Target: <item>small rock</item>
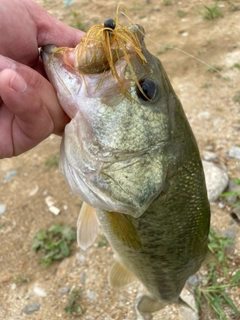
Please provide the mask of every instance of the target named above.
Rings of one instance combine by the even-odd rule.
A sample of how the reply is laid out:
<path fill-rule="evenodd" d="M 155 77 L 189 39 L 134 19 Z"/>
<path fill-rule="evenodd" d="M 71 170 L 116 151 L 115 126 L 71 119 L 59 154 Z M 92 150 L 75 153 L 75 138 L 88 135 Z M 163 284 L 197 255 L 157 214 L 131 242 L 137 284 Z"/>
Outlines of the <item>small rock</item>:
<path fill-rule="evenodd" d="M 228 187 L 228 191 L 231 192 L 239 192 L 240 195 L 240 185 L 235 182 L 234 180 L 230 180 Z M 235 194 L 231 195 L 227 197 L 226 198 L 227 202 L 231 204 L 237 202 L 237 195 L 233 195 Z"/>
<path fill-rule="evenodd" d="M 203 111 L 198 114 L 198 118 L 201 120 L 209 120 L 210 118 L 211 117 L 209 112 L 207 111 Z"/>
<path fill-rule="evenodd" d="M 232 209 L 230 213 L 231 216 L 236 223 L 240 226 L 240 207 L 236 207 Z"/>
<path fill-rule="evenodd" d="M 46 297 L 47 294 L 46 293 L 42 288 L 36 286 L 35 288 L 34 286 L 33 292 L 38 296 L 42 297 Z"/>
<path fill-rule="evenodd" d="M 191 276 L 190 276 L 187 281 L 190 285 L 194 286 L 195 285 L 199 285 L 200 283 L 200 282 L 199 278 L 195 275 Z"/>
<path fill-rule="evenodd" d="M 81 284 L 84 285 L 86 281 L 86 272 L 83 272 L 81 276 Z"/>
<path fill-rule="evenodd" d="M 33 189 L 29 191 L 29 196 L 32 196 L 36 195 L 39 190 L 39 186 L 37 184 Z"/>
<path fill-rule="evenodd" d="M 11 290 L 15 290 L 17 287 L 16 283 L 14 283 L 10 284 L 10 286 Z"/>
<path fill-rule="evenodd" d="M 179 309 L 179 320 L 199 320 L 199 317 L 194 296 L 194 295 L 187 290 L 186 289 L 182 289 L 184 290 L 181 293 L 181 298 L 192 308 L 190 308 L 186 306 L 181 306 Z"/>
<path fill-rule="evenodd" d="M 86 297 L 90 299 L 93 300 L 97 297 L 97 293 L 96 292 L 91 290 L 87 290 L 86 295 L 88 296 Z"/>
<path fill-rule="evenodd" d="M 57 215 L 62 211 L 60 209 L 52 205 L 52 206 L 49 207 L 49 211 L 55 215 Z"/>
<path fill-rule="evenodd" d="M 237 232 L 235 228 L 234 227 L 230 227 L 228 228 L 222 232 L 222 236 L 228 238 L 234 239 L 236 236 Z"/>
<path fill-rule="evenodd" d="M 52 198 L 54 197 L 48 196 L 44 199 L 47 206 L 50 207 L 54 205 L 56 201 Z"/>
<path fill-rule="evenodd" d="M 77 262 L 78 261 L 81 263 L 83 263 L 87 260 L 86 259 L 85 255 L 80 253 L 79 251 L 76 255 Z"/>
<path fill-rule="evenodd" d="M 26 314 L 32 314 L 34 312 L 39 310 L 41 305 L 38 303 L 32 303 L 28 305 L 23 308 L 22 311 L 23 312 Z"/>
<path fill-rule="evenodd" d="M 208 194 L 208 198 L 210 202 L 216 201 L 218 197 L 226 188 L 228 184 L 228 177 L 226 172 L 215 165 L 213 163 L 205 161 L 202 161 L 205 175 L 207 190 Z"/>
<path fill-rule="evenodd" d="M 217 155 L 213 152 L 207 151 L 203 151 L 203 156 L 204 160 L 209 161 L 216 162 L 217 160 Z"/>
<path fill-rule="evenodd" d="M 70 292 L 70 287 L 66 286 L 62 288 L 61 288 L 59 292 L 59 297 L 60 297 Z"/>
<path fill-rule="evenodd" d="M 230 227 L 223 231 L 222 234 L 223 237 L 228 238 L 234 240 L 236 238 L 237 232 L 237 231 L 233 225 L 232 227 Z M 235 244 L 233 240 L 232 242 L 228 243 L 226 246 L 227 253 L 233 253 L 235 248 Z"/>
<path fill-rule="evenodd" d="M 218 206 L 221 210 L 222 209 L 226 206 L 225 205 L 224 203 L 220 201 L 219 203 L 218 201 Z"/>
<path fill-rule="evenodd" d="M 222 123 L 222 119 L 221 118 L 217 118 L 213 121 L 213 125 L 216 126 L 220 125 Z"/>
<path fill-rule="evenodd" d="M 119 300 L 121 301 L 125 301 L 126 299 L 127 298 L 123 295 L 120 295 Z"/>
<path fill-rule="evenodd" d="M 240 160 L 240 147 L 235 146 L 232 146 L 231 150 L 230 148 L 229 156 L 233 158 L 238 159 Z"/>
<path fill-rule="evenodd" d="M 56 276 L 59 278 L 63 278 L 68 272 L 69 274 L 69 269 L 71 268 L 72 262 L 72 257 L 68 257 L 70 258 L 64 258 L 66 259 L 62 260 L 58 267 L 56 274 Z"/>
<path fill-rule="evenodd" d="M 5 177 L 5 180 L 8 181 L 12 179 L 17 173 L 17 170 L 13 170 L 9 172 L 8 172 Z"/>
<path fill-rule="evenodd" d="M 4 204 L 0 204 L 0 215 L 3 215 L 6 211 L 6 205 Z"/>

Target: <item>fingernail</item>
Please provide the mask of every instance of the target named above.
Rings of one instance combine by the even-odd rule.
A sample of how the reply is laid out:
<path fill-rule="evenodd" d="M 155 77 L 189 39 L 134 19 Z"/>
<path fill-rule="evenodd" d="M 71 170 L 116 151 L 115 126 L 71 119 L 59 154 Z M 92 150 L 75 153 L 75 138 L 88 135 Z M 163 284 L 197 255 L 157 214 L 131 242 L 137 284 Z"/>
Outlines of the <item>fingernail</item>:
<path fill-rule="evenodd" d="M 23 93 L 27 88 L 27 85 L 25 81 L 19 74 L 15 73 L 12 78 L 10 83 L 10 87 L 13 88 L 11 89 L 19 93 Z"/>

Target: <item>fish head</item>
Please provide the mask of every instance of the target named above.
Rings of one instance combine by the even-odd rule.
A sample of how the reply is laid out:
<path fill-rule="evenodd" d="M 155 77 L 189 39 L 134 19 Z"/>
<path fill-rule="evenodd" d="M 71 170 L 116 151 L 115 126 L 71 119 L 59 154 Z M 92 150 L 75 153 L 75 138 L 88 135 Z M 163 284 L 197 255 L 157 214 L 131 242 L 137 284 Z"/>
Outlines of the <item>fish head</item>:
<path fill-rule="evenodd" d="M 78 194 L 83 200 L 92 206 L 99 209 L 127 214 L 138 217 L 147 209 L 150 204 L 160 193 L 163 188 L 166 178 L 169 161 L 164 150 L 175 134 L 175 112 L 171 106 L 176 97 L 160 61 L 147 50 L 144 41 L 144 29 L 137 25 L 132 25 L 130 30 L 137 38 L 139 42 L 142 58 L 130 44 L 125 52 L 115 54 L 114 68 L 107 68 L 108 60 L 102 61 L 102 55 L 99 63 L 94 63 L 95 54 L 87 68 L 82 68 L 78 58 L 80 43 L 76 48 L 59 51 L 53 46 L 45 46 L 42 50 L 42 58 L 48 77 L 56 90 L 60 104 L 71 120 L 66 127 L 61 147 L 60 162 L 60 168 L 74 193 Z M 83 49 L 91 56 L 93 47 L 89 45 Z"/>

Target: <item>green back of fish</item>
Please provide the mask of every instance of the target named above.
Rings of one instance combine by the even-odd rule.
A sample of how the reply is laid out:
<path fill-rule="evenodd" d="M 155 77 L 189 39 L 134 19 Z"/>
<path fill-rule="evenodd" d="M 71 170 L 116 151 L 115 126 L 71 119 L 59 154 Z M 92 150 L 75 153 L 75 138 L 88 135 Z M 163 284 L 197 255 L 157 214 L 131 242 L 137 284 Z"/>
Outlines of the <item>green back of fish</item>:
<path fill-rule="evenodd" d="M 159 194 L 142 216 L 136 218 L 118 213 L 110 213 L 98 210 L 98 216 L 104 231 L 120 262 L 141 281 L 152 295 L 167 302 L 177 301 L 179 295 L 188 277 L 195 273 L 200 267 L 207 253 L 207 244 L 210 220 L 210 211 L 202 165 L 196 141 L 182 108 L 181 104 L 171 87 L 170 83 L 166 77 L 170 89 L 169 100 L 169 117 L 171 121 L 171 128 L 175 128 L 171 133 L 171 139 L 164 144 L 155 148 L 151 156 L 160 158 L 165 172 L 165 178 Z"/>

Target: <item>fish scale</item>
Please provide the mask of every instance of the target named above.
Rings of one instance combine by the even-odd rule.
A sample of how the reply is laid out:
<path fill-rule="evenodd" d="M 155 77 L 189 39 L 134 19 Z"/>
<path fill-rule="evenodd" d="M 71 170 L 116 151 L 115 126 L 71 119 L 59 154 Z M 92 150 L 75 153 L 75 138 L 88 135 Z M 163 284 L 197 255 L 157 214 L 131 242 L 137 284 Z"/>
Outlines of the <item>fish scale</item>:
<path fill-rule="evenodd" d="M 49 78 L 56 89 L 61 105 L 72 120 L 66 127 L 61 147 L 60 168 L 70 186 L 85 202 L 80 213 L 78 223 L 78 244 L 85 250 L 95 239 L 98 233 L 100 224 L 115 254 L 116 262 L 110 271 L 109 280 L 113 287 L 120 288 L 136 280 L 140 281 L 149 293 L 137 298 L 135 306 L 138 315 L 143 319 L 150 319 L 152 314 L 170 303 L 187 304 L 179 297 L 187 279 L 199 269 L 208 254 L 208 238 L 210 219 L 210 211 L 201 159 L 196 141 L 181 104 L 173 89 L 161 62 L 148 51 L 143 41 L 144 29 L 137 25 L 132 25 L 129 29 L 119 24 L 116 18 L 116 26 L 109 36 L 103 25 L 93 26 L 76 49 L 60 48 L 49 46 L 43 48 L 42 57 Z M 115 56 L 108 69 L 101 70 L 103 60 L 105 69 L 109 60 L 96 54 L 97 74 L 87 74 L 84 70 L 96 71 L 93 58 L 89 66 L 88 49 L 90 57 L 94 57 L 94 41 L 96 41 L 96 50 L 104 55 L 106 43 L 97 43 L 98 39 L 105 39 L 109 37 L 109 54 L 118 48 L 116 41 L 121 41 L 121 56 Z M 94 31 L 101 35 L 94 40 Z M 72 59 L 67 61 L 71 53 Z M 79 52 L 85 52 L 82 57 Z M 71 62 L 76 60 L 71 67 Z"/>

